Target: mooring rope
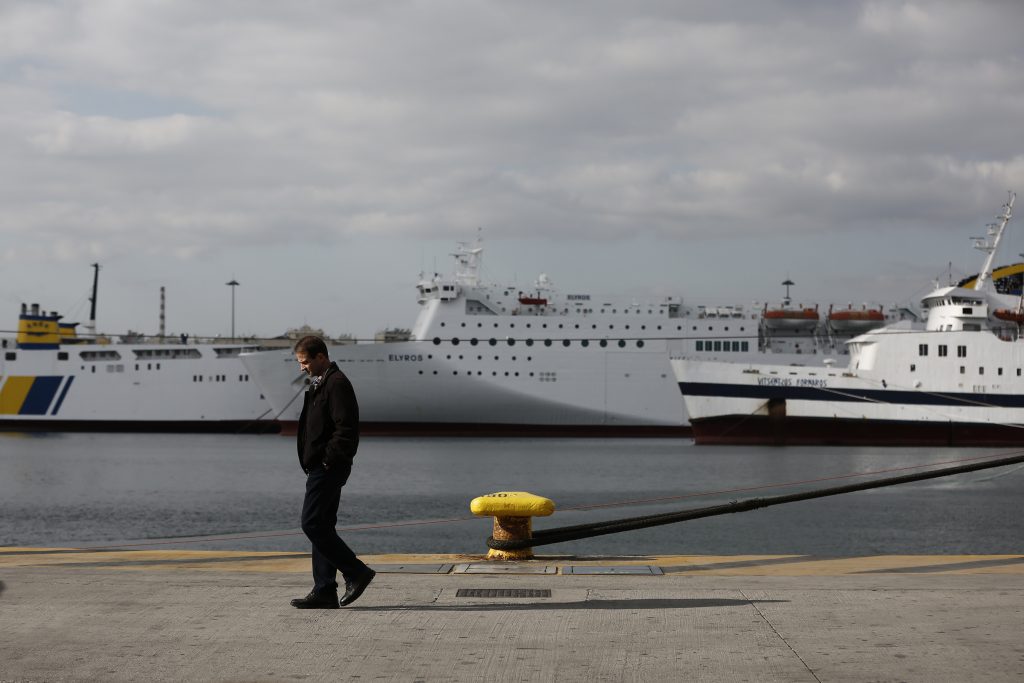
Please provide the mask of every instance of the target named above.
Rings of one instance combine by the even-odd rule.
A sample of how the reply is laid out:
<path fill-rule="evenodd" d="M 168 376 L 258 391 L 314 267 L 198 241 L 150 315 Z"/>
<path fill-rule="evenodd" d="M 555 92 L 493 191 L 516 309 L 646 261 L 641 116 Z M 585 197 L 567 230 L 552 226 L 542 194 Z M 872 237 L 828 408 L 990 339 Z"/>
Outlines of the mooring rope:
<path fill-rule="evenodd" d="M 530 539 L 500 540 L 489 537 L 486 545 L 495 550 L 517 550 L 551 544 L 652 527 L 720 515 L 749 511 L 777 505 L 914 482 L 1015 464 L 1024 463 L 1024 454 L 990 461 L 977 463 L 841 486 L 765 498 L 757 498 L 706 507 L 659 514 L 549 529 L 535 532 Z"/>

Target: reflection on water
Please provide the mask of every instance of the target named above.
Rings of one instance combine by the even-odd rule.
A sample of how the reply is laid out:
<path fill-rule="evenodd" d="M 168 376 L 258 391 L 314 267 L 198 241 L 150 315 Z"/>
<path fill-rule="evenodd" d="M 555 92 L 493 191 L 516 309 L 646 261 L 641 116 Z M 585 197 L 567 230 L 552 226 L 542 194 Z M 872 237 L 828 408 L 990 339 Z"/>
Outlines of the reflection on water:
<path fill-rule="evenodd" d="M 653 513 L 789 492 L 795 488 L 738 491 L 767 484 L 797 482 L 996 453 L 979 449 L 942 449 L 702 447 L 681 439 L 574 439 L 390 438 L 364 438 L 351 479 L 344 491 L 339 526 L 380 525 L 416 520 L 470 518 L 468 502 L 478 495 L 499 490 L 525 490 L 552 498 L 561 511 L 534 524 L 540 528 Z M 222 534 L 243 535 L 216 543 L 189 542 L 185 547 L 308 550 L 307 543 L 297 528 L 304 481 L 291 438 L 277 436 L 92 434 L 0 435 L 0 545 L 79 545 Z M 796 553 L 835 555 L 878 553 L 1018 553 L 1024 525 L 1018 512 L 1024 469 L 1018 466 L 544 547 L 541 552 L 589 554 L 687 553 L 692 554 Z M 491 522 L 483 518 L 451 523 L 389 527 L 346 533 L 346 538 L 358 552 L 483 552 Z M 627 507 L 569 512 L 566 508 L 642 499 L 694 496 L 712 491 L 722 493 Z M 799 489 L 851 482 L 806 483 Z"/>

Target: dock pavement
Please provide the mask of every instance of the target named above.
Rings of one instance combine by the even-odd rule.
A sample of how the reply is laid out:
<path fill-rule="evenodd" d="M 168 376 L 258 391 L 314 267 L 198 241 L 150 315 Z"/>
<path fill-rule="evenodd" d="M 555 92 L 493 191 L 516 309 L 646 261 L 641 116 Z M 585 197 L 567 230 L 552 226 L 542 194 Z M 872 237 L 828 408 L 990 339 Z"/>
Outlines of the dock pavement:
<path fill-rule="evenodd" d="M 364 557 L 379 573 L 359 602 L 340 610 L 295 610 L 288 601 L 309 591 L 309 557 L 306 553 L 179 550 L 115 550 L 0 547 L 0 681 L 812 681 L 1024 681 L 1024 555 L 818 557 L 787 555 L 587 557 L 541 556 L 528 562 L 494 563 L 474 555 L 380 555 Z"/>

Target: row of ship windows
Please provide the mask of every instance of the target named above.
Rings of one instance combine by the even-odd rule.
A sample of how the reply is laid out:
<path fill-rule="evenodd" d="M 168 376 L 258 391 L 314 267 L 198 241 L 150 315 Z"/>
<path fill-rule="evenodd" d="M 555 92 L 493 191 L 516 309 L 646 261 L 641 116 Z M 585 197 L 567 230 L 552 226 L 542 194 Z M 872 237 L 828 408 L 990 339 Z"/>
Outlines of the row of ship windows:
<path fill-rule="evenodd" d="M 541 372 L 537 373 L 533 372 L 525 373 L 521 376 L 532 378 L 535 377 L 542 382 L 557 382 L 557 373 L 552 371 L 550 372 Z M 504 371 L 502 374 L 497 371 L 491 371 L 490 375 L 496 377 L 500 374 L 506 377 L 520 377 L 521 373 L 517 371 Z M 475 371 L 469 370 L 461 373 L 466 376 L 484 376 L 484 371 Z M 460 376 L 460 371 L 452 371 L 452 376 Z M 419 370 L 418 374 L 423 376 L 427 372 L 423 370 Z M 430 373 L 437 376 L 440 371 L 434 370 Z M 662 378 L 667 377 L 663 373 Z M 630 377 L 627 373 L 626 377 Z"/>
<path fill-rule="evenodd" d="M 177 350 L 179 349 L 161 350 L 135 350 L 136 357 L 141 359 L 158 357 L 166 359 L 178 359 L 185 358 L 189 359 L 202 358 L 201 354 L 194 349 Z M 88 361 L 110 361 L 121 360 L 121 354 L 117 351 L 84 351 L 79 353 L 81 360 Z M 56 360 L 69 361 L 69 353 L 64 351 L 58 351 Z M 17 352 L 9 351 L 5 353 L 5 360 L 12 361 L 17 360 Z M 218 356 L 225 355 L 218 352 Z M 138 363 L 135 368 L 138 369 Z"/>
<path fill-rule="evenodd" d="M 948 346 L 944 344 L 937 345 L 937 355 L 940 357 L 948 357 Z M 967 357 L 967 349 L 966 345 L 957 345 L 957 357 L 962 358 Z M 919 356 L 929 356 L 929 344 L 919 344 Z"/>
<path fill-rule="evenodd" d="M 124 364 L 108 364 L 106 367 L 108 372 L 124 372 Z M 152 364 L 154 363 L 146 363 L 146 370 L 161 370 L 161 363 Z M 87 366 L 82 364 L 81 368 L 84 372 L 88 366 L 90 367 L 92 372 L 96 373 L 96 365 Z M 133 367 L 137 371 L 141 370 L 141 364 L 137 363 Z"/>
<path fill-rule="evenodd" d="M 205 381 L 210 382 L 227 382 L 228 380 L 227 375 L 215 375 L 211 376 L 193 375 L 191 380 L 195 383 L 200 383 Z M 241 374 L 237 377 L 239 382 L 249 382 L 249 375 L 245 374 Z"/>
<path fill-rule="evenodd" d="M 981 376 L 985 374 L 985 366 L 978 366 L 978 375 Z M 966 366 L 959 366 L 959 374 L 964 375 L 967 371 Z M 1004 369 L 1000 366 L 997 370 L 997 376 L 1004 376 Z M 1016 368 L 1016 377 L 1022 377 L 1022 368 Z M 916 372 L 916 364 L 910 364 L 910 372 Z"/>
<path fill-rule="evenodd" d="M 696 340 L 696 351 L 713 352 L 745 352 L 749 351 L 749 343 L 746 341 L 727 341 Z"/>
<path fill-rule="evenodd" d="M 557 376 L 553 373 L 541 373 L 540 381 L 557 381 Z M 506 371 L 502 374 L 506 377 L 519 377 L 520 373 L 516 371 Z M 474 371 L 464 371 L 463 374 L 469 376 L 474 376 Z M 478 377 L 483 375 L 483 371 L 476 371 L 475 373 Z M 452 371 L 452 376 L 459 376 L 459 371 Z M 496 371 L 492 371 L 491 375 L 496 377 L 500 374 Z M 529 372 L 528 377 L 535 377 L 535 372 Z M 419 370 L 417 374 L 424 375 L 425 370 Z M 435 370 L 431 373 L 438 376 L 439 371 Z"/>
<path fill-rule="evenodd" d="M 125 364 L 108 364 L 104 367 L 107 373 L 121 373 L 125 372 Z M 215 382 L 228 382 L 227 375 L 214 375 L 209 377 L 204 381 Z M 237 377 L 239 382 L 249 382 L 249 374 L 241 374 Z M 203 382 L 205 377 L 201 375 L 192 375 L 192 382 Z M 153 368 L 153 364 L 147 364 L 147 370 L 155 369 L 160 370 L 160 365 L 158 362 Z M 96 372 L 97 365 L 92 365 L 88 368 L 94 375 Z M 140 364 L 135 364 L 135 370 L 140 370 Z M 86 366 L 81 366 L 82 371 L 86 370 Z"/>
<path fill-rule="evenodd" d="M 572 325 L 572 329 L 581 329 L 581 325 L 578 323 Z M 565 329 L 565 324 L 559 323 L 556 329 Z M 543 323 L 539 326 L 543 329 L 547 329 L 549 324 Z M 599 325 L 596 324 L 592 324 L 590 329 L 597 330 Z M 676 331 L 682 331 L 683 325 L 676 325 Z M 655 330 L 663 330 L 663 325 L 656 325 Z M 643 330 L 647 330 L 647 325 L 640 325 L 639 329 Z M 507 327 L 512 328 L 516 327 L 515 323 L 509 323 Z M 608 330 L 616 329 L 614 325 L 607 325 Z M 628 330 L 632 327 L 628 324 L 624 324 L 624 329 Z M 532 328 L 532 323 L 526 323 L 525 328 Z M 467 323 L 463 322 L 459 326 L 463 328 L 467 327 Z M 482 329 L 483 323 L 477 322 L 476 326 Z M 499 323 L 492 323 L 495 329 L 499 328 Z M 714 327 L 709 324 L 708 331 L 714 331 Z M 692 330 L 697 331 L 699 326 L 693 325 Z M 440 327 L 446 327 L 446 322 L 441 322 Z M 745 331 L 745 327 L 741 326 L 738 331 Z M 729 331 L 729 327 L 725 326 L 723 331 Z"/>
<path fill-rule="evenodd" d="M 575 340 L 581 347 L 588 347 L 592 341 L 587 339 L 577 340 L 563 339 L 561 342 L 564 347 L 569 347 Z M 598 347 L 608 347 L 609 340 L 605 339 L 597 340 Z M 496 346 L 500 341 L 495 338 L 491 338 L 485 341 L 491 346 Z M 475 346 L 484 341 L 473 338 L 467 341 L 471 346 Z M 508 346 L 514 346 L 518 340 L 512 338 L 508 338 L 504 340 Z M 619 348 L 624 348 L 628 345 L 626 340 L 618 340 L 616 343 Z M 638 348 L 643 348 L 645 344 L 644 340 L 636 340 L 634 345 Z M 450 343 L 454 346 L 460 345 L 461 341 L 459 338 L 451 338 Z M 527 346 L 533 346 L 535 342 L 533 339 L 527 339 L 522 341 Z M 438 337 L 433 338 L 433 345 L 440 345 L 443 340 Z M 549 347 L 554 343 L 551 339 L 545 339 L 543 345 Z"/>

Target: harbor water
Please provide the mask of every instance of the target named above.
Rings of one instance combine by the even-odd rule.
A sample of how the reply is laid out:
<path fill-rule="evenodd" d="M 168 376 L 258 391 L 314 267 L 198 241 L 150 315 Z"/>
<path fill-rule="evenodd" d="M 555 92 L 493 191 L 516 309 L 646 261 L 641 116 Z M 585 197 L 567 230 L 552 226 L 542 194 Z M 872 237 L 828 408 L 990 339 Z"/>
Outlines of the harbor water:
<path fill-rule="evenodd" d="M 362 441 L 351 479 L 344 490 L 338 524 L 357 553 L 484 553 L 491 520 L 471 517 L 469 500 L 493 491 L 527 491 L 553 499 L 559 509 L 552 518 L 535 520 L 535 529 L 642 515 L 857 482 L 867 478 L 831 478 L 1006 453 L 990 449 L 755 447 L 696 446 L 689 439 L 369 438 Z M 305 478 L 298 465 L 293 439 L 276 435 L 58 434 L 0 434 L 0 546 L 108 546 L 307 551 L 308 543 L 297 526 Z M 994 554 L 1019 552 L 1024 523 L 1020 508 L 1024 486 L 1024 466 L 1016 466 L 543 547 L 539 553 L 593 555 L 798 553 L 831 556 L 878 554 Z M 645 500 L 640 504 L 582 510 L 572 508 Z"/>

